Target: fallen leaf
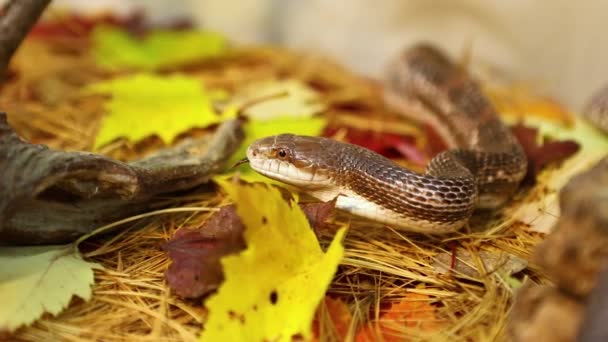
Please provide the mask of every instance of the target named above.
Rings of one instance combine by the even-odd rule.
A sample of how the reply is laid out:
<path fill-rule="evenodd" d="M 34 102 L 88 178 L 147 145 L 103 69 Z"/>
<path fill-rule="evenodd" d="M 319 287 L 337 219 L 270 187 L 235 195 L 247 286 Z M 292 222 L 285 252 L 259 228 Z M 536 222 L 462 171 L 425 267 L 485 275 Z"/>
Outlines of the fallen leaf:
<path fill-rule="evenodd" d="M 383 310 L 378 321 L 372 321 L 362 327 L 358 332 L 355 338 L 356 342 L 364 342 L 383 341 L 387 342 L 407 340 L 404 329 L 413 328 L 421 332 L 432 332 L 440 328 L 441 324 L 438 321 L 435 307 L 431 305 L 431 298 L 427 295 L 410 292 L 399 301 L 391 305 L 389 309 Z"/>
<path fill-rule="evenodd" d="M 89 34 L 97 27 L 102 25 L 123 27 L 125 28 L 141 30 L 145 29 L 144 17 L 136 13 L 125 16 L 123 15 L 119 16 L 108 13 L 101 13 L 94 15 L 82 15 L 75 13 L 58 13 L 56 10 L 51 18 L 47 17 L 37 23 L 29 33 L 29 37 L 45 39 L 62 38 L 81 38 Z"/>
<path fill-rule="evenodd" d="M 91 69 L 91 64 L 86 58 L 65 54 L 60 54 L 55 51 L 58 48 L 40 40 L 33 40 L 20 47 L 15 57 L 11 62 L 11 69 L 17 72 L 19 79 L 26 82 L 35 81 L 41 82 L 48 78 L 55 79 L 56 82 L 67 83 L 81 83 L 81 79 L 89 80 L 95 71 Z M 37 98 L 42 97 L 42 101 L 48 95 L 36 92 L 31 97 Z M 49 87 L 47 90 L 54 93 L 59 92 Z M 39 59 L 38 63 L 32 63 L 32 59 Z M 79 70 L 79 73 L 74 73 L 75 68 Z M 31 86 L 37 86 L 35 83 Z"/>
<path fill-rule="evenodd" d="M 94 282 L 93 269 L 102 267 L 97 264 L 84 261 L 73 244 L 68 246 L 6 247 L 0 247 L 0 312 L 0 331 L 5 330 L 11 332 L 24 325 L 29 325 L 46 313 L 57 315 L 68 305 L 74 295 L 87 301 L 91 296 L 91 286 Z"/>
<path fill-rule="evenodd" d="M 432 329 L 436 327 L 436 324 L 435 307 L 430 304 L 431 298 L 427 295 L 411 292 L 402 298 L 399 302 L 392 304 L 390 308 L 382 318 L 389 321 L 403 322 L 407 325 L 412 326 L 424 327 L 424 329 Z"/>
<path fill-rule="evenodd" d="M 404 158 L 419 166 L 425 166 L 429 159 L 428 155 L 416 145 L 416 141 L 414 137 L 410 136 L 392 133 L 383 133 L 370 130 L 349 129 L 343 139 L 349 143 L 362 146 L 388 158 L 394 159 L 397 158 Z M 337 133 L 338 129 L 332 127 L 325 130 L 323 136 L 331 137 Z"/>
<path fill-rule="evenodd" d="M 244 235 L 248 248 L 238 255 L 228 256 L 222 259 L 226 279 L 217 291 L 205 304 L 210 312 L 200 341 L 290 341 L 294 338 L 310 339 L 311 327 L 316 307 L 322 299 L 343 256 L 342 238 L 345 232 L 344 228 L 339 230 L 324 254 L 301 209 L 292 201 L 287 203 L 276 188 L 262 184 L 242 185 L 224 181 L 222 187 L 236 203 L 238 213 L 246 227 Z"/>
<path fill-rule="evenodd" d="M 172 262 L 166 273 L 166 278 L 170 286 L 179 296 L 187 298 L 196 298 L 215 290 L 223 280 L 223 274 L 220 259 L 227 255 L 239 252 L 246 247 L 242 235 L 244 227 L 240 219 L 236 214 L 236 209 L 233 205 L 223 207 L 209 219 L 205 223 L 200 229 L 180 229 L 170 241 L 163 246 Z"/>
<path fill-rule="evenodd" d="M 344 301 L 326 296 L 323 301 L 319 306 L 313 325 L 313 341 L 327 340 L 346 341 L 352 321 L 352 315 L 348 306 Z M 329 324 L 329 326 L 322 326 L 322 323 Z"/>
<path fill-rule="evenodd" d="M 218 288 L 224 279 L 220 259 L 227 255 L 242 251 L 246 247 L 242 235 L 245 228 L 233 204 L 223 207 L 209 218 L 200 229 L 179 229 L 173 238 L 163 246 L 172 262 L 166 273 L 166 278 L 171 288 L 179 295 L 186 298 L 196 298 L 205 295 Z M 321 202 L 299 204 L 311 226 L 315 231 L 322 227 L 327 219 L 333 214 L 335 207 L 335 201 L 325 203 Z"/>
<path fill-rule="evenodd" d="M 574 154 L 579 150 L 580 146 L 576 141 L 570 140 L 559 141 L 543 139 L 542 145 L 538 143 L 539 138 L 538 129 L 519 123 L 512 127 L 511 130 L 523 148 L 528 159 L 528 169 L 527 178 L 534 180 L 539 171 L 548 164 L 561 162 Z"/>
<path fill-rule="evenodd" d="M 316 202 L 310 203 L 300 204 L 300 207 L 306 216 L 312 228 L 316 231 L 318 231 L 323 228 L 326 221 L 333 215 L 335 211 L 336 199 L 332 201 L 326 202 Z"/>
<path fill-rule="evenodd" d="M 567 182 L 575 175 L 591 167 L 604 156 L 608 150 L 608 136 L 579 118 L 571 126 L 564 126 L 530 116 L 523 121 L 525 125 L 538 128 L 539 134 L 550 137 L 555 140 L 575 140 L 580 146 L 579 151 L 562 163 L 559 167 L 541 172 L 537 177 L 537 183 L 520 204 L 509 209 L 504 213 L 513 220 L 522 222 L 532 231 L 543 233 L 550 233 L 560 215 L 558 193 Z"/>
<path fill-rule="evenodd" d="M 475 278 L 489 274 L 496 273 L 505 273 L 510 275 L 521 271 L 527 267 L 527 262 L 523 259 L 508 253 L 496 250 L 484 250 L 476 252 L 473 256 L 468 250 L 456 250 L 455 261 L 452 267 L 452 253 L 448 252 L 441 253 L 434 258 L 433 267 L 438 274 L 445 274 L 453 271 L 455 275 L 463 275 Z"/>
<path fill-rule="evenodd" d="M 492 85 L 484 82 L 484 91 L 504 119 L 516 121 L 532 117 L 538 120 L 542 120 L 546 122 L 551 122 L 555 124 L 571 124 L 575 118 L 564 106 L 549 97 L 541 95 L 536 92 L 528 85 L 519 84 L 499 85 Z"/>
<path fill-rule="evenodd" d="M 326 106 L 317 92 L 307 85 L 298 80 L 292 79 L 285 80 L 270 80 L 251 84 L 238 90 L 234 96 L 229 100 L 231 105 L 239 108 L 251 102 L 261 98 L 266 98 L 270 96 L 284 94 L 284 96 L 280 96 L 259 102 L 246 108 L 243 113 L 247 117 L 253 120 L 257 120 L 266 121 L 281 117 L 300 118 L 308 118 L 325 110 Z"/>
<path fill-rule="evenodd" d="M 137 141 L 152 135 L 157 135 L 167 144 L 171 143 L 176 136 L 193 127 L 206 127 L 220 122 L 233 116 L 229 110 L 220 116 L 213 111 L 211 102 L 218 94 L 206 90 L 198 79 L 181 75 L 161 76 L 144 73 L 133 75 L 93 84 L 88 87 L 89 92 L 110 94 L 111 98 L 106 104 L 107 113 L 103 119 L 100 129 L 95 140 L 94 148 L 97 148 L 120 137 L 125 137 L 132 141 Z"/>
<path fill-rule="evenodd" d="M 169 67 L 177 67 L 184 64 L 196 62 L 207 58 L 221 56 L 227 52 L 227 42 L 225 38 L 217 33 L 186 30 L 156 30 L 147 35 L 142 39 L 136 39 L 126 31 L 113 27 L 101 26 L 94 29 L 92 37 L 94 46 L 93 52 L 99 65 L 109 69 L 115 69 L 136 68 L 144 70 L 151 70 Z"/>

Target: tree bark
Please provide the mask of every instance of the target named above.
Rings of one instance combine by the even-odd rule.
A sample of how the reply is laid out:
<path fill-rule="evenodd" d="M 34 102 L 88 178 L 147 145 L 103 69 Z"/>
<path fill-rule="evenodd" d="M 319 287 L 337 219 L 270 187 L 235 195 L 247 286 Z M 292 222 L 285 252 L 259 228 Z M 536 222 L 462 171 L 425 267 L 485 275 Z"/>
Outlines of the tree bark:
<path fill-rule="evenodd" d="M 4 8 L 3 14 L 0 18 L 0 79 L 5 78 L 9 63 L 13 55 L 25 37 L 37 21 L 51 0 L 10 0 Z"/>

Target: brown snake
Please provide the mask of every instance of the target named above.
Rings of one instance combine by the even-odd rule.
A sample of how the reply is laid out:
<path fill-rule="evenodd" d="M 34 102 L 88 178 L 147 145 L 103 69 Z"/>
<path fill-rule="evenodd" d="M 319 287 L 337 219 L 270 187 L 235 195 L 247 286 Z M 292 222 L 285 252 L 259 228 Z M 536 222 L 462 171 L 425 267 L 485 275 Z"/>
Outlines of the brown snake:
<path fill-rule="evenodd" d="M 427 45 L 418 45 L 406 51 L 391 68 L 387 89 L 387 102 L 407 116 L 411 111 L 405 109 L 417 108 L 416 114 L 424 114 L 416 120 L 432 123 L 444 137 L 450 148 L 432 159 L 423 175 L 400 166 L 382 156 L 362 147 L 325 138 L 286 134 L 268 137 L 256 141 L 248 147 L 247 157 L 253 169 L 266 176 L 294 186 L 324 201 L 337 199 L 336 206 L 350 213 L 407 230 L 435 234 L 447 233 L 462 228 L 476 208 L 495 208 L 506 202 L 518 187 L 527 170 L 527 160 L 523 150 L 509 130 L 501 121 L 496 111 L 473 80 L 439 51 Z"/>

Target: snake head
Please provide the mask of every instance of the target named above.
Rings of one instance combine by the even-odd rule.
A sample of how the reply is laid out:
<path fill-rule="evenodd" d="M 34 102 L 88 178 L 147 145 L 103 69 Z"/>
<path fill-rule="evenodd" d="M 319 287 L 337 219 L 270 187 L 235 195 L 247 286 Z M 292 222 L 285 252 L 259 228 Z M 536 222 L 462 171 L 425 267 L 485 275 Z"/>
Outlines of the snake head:
<path fill-rule="evenodd" d="M 253 142 L 247 149 L 247 158 L 252 168 L 257 172 L 267 177 L 295 186 L 305 189 L 313 189 L 320 188 L 328 184 L 330 180 L 329 172 L 316 162 L 318 155 L 321 150 L 318 138 L 288 134 L 281 134 L 260 139 Z"/>

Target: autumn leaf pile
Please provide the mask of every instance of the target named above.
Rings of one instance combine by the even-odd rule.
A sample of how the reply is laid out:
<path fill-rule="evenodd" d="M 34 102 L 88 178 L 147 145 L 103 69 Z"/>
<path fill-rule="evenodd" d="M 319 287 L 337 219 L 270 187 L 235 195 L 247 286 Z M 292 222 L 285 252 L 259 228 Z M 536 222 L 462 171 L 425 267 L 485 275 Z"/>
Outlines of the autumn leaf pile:
<path fill-rule="evenodd" d="M 50 249 L 28 251 L 33 264 L 30 282 L 43 281 L 31 292 L 0 310 L 0 316 L 25 302 L 33 306 L 27 318 L 0 322 L 0 331 L 26 325 L 10 335 L 23 340 L 219 340 L 352 340 L 359 341 L 446 340 L 494 340 L 502 337 L 515 290 L 523 281 L 547 282 L 527 261 L 534 246 L 547 234 L 556 216 L 556 193 L 570 176 L 598 159 L 597 150 L 608 146 L 606 138 L 550 100 L 504 85 L 486 84 L 486 91 L 533 156 L 534 177 L 503 212 L 475 216 L 465 230 L 442 238 L 401 232 L 348 216 L 267 180 L 243 165 L 217 176 L 209 187 L 164 199 L 167 210 L 132 220 L 110 234 L 94 236 L 81 242 L 78 250 Z M 0 91 L 0 108 L 9 114 L 9 121 L 25 139 L 60 149 L 96 151 L 120 160 L 129 160 L 187 137 L 206 133 L 225 120 L 238 117 L 244 121 L 245 140 L 231 161 L 242 159 L 246 146 L 256 138 L 281 133 L 320 135 L 365 146 L 417 171 L 443 146 L 430 129 L 407 121 L 383 107 L 380 83 L 356 76 L 323 58 L 270 48 L 236 48 L 216 34 L 191 30 L 149 29 L 136 22 L 68 17 L 36 28 L 19 51 L 11 66 L 11 77 Z M 19 275 L 0 271 L 0 292 L 26 285 L 7 281 Z M 13 250 L 0 250 L 0 263 L 15 265 Z M 74 273 L 73 288 L 60 290 L 70 272 Z M 197 208 L 179 211 L 171 208 Z"/>

